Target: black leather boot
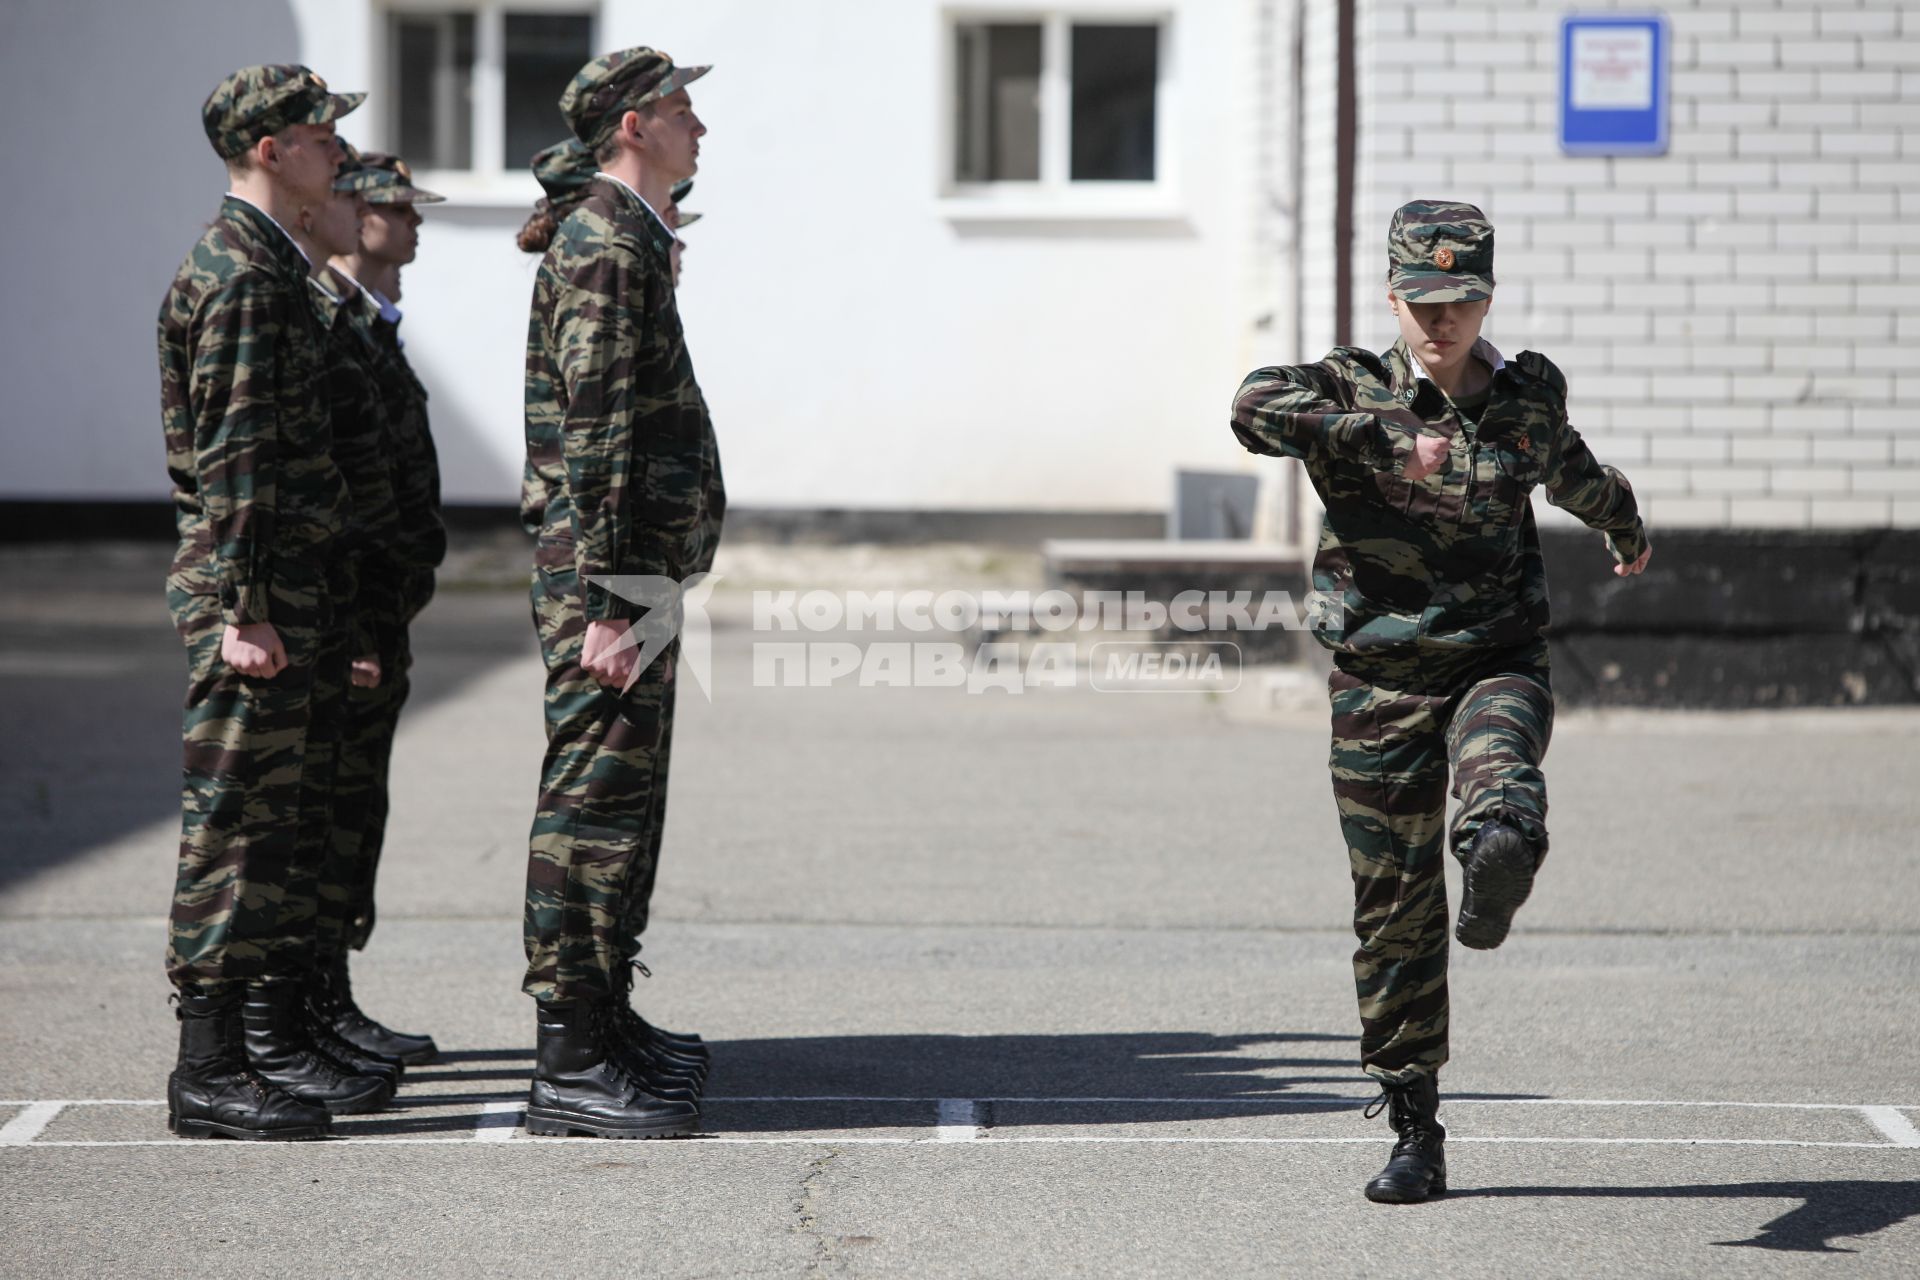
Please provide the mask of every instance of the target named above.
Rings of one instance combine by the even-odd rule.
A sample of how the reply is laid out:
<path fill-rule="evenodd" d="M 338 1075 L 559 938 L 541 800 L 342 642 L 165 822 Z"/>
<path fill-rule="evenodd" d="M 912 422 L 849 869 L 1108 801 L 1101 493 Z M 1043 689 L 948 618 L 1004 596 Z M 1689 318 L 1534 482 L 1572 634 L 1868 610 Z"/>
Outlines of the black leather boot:
<path fill-rule="evenodd" d="M 382 1109 L 392 1098 L 392 1087 L 386 1080 L 349 1071 L 317 1046 L 310 1035 L 304 985 L 295 981 L 249 984 L 242 1012 L 246 1050 L 249 1061 L 258 1073 L 301 1101 L 323 1106 L 333 1115 L 366 1113 Z"/>
<path fill-rule="evenodd" d="M 540 1004 L 537 1017 L 537 1061 L 526 1112 L 526 1131 L 533 1136 L 566 1136 L 578 1133 L 607 1138 L 643 1138 L 681 1136 L 697 1131 L 699 1112 L 691 1101 L 663 1099 L 652 1093 L 622 1066 L 600 1006 L 582 1002 L 569 1004 Z"/>
<path fill-rule="evenodd" d="M 330 1133 L 331 1117 L 325 1109 L 303 1103 L 268 1082 L 251 1068 L 246 1056 L 240 1010 L 241 997 L 237 994 L 226 998 L 181 996 L 176 1014 L 181 1026 L 178 1062 L 168 1081 L 168 1130 L 182 1137 L 286 1141 L 323 1138 Z"/>
<path fill-rule="evenodd" d="M 650 977 L 650 970 L 636 958 L 620 968 L 621 984 L 616 1003 L 631 1014 L 630 1025 L 636 1034 L 662 1055 L 679 1061 L 684 1065 L 701 1067 L 703 1073 L 710 1061 L 710 1051 L 700 1036 L 693 1033 L 671 1032 L 653 1025 L 631 1009 L 635 972 Z"/>
<path fill-rule="evenodd" d="M 307 1031 L 314 1044 L 330 1058 L 350 1073 L 382 1079 L 393 1089 L 397 1089 L 403 1078 L 404 1066 L 397 1060 L 368 1053 L 338 1034 L 328 1019 L 309 1001 L 305 1010 Z"/>
<path fill-rule="evenodd" d="M 1463 859 L 1463 895 L 1455 935 L 1462 945 L 1475 949 L 1495 949 L 1506 939 L 1514 915 L 1531 893 L 1539 859 L 1536 852 L 1523 833 L 1504 822 L 1492 819 L 1481 827 Z"/>
<path fill-rule="evenodd" d="M 658 1052 L 639 1029 L 639 1019 L 626 1006 L 610 1004 L 601 1013 L 613 1049 L 624 1069 L 656 1096 L 668 1100 L 696 1102 L 704 1087 L 705 1072 L 703 1068 L 680 1061 Z"/>
<path fill-rule="evenodd" d="M 335 1033 L 362 1052 L 408 1065 L 418 1065 L 432 1061 L 438 1054 L 437 1046 L 430 1036 L 397 1032 L 372 1019 L 359 1008 L 352 994 L 347 959 L 344 955 L 322 965 L 318 971 L 310 995 L 316 1009 L 327 1021 Z"/>
<path fill-rule="evenodd" d="M 1437 1076 L 1423 1076 L 1406 1085 L 1383 1085 L 1383 1094 L 1364 1113 L 1368 1119 L 1378 1115 L 1382 1107 L 1386 1108 L 1390 1125 L 1400 1137 L 1385 1168 L 1365 1185 L 1367 1199 L 1383 1203 L 1417 1203 L 1446 1192 L 1447 1184 L 1444 1148 L 1445 1130 L 1437 1118 L 1438 1105 Z"/>

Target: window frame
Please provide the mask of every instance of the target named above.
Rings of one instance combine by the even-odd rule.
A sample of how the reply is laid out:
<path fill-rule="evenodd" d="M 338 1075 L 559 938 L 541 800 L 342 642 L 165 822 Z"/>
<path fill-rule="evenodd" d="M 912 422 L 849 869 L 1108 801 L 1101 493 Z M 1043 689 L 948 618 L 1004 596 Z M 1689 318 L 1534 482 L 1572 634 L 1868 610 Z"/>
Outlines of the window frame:
<path fill-rule="evenodd" d="M 589 49 L 599 50 L 605 19 L 603 0 L 377 0 L 370 25 L 371 52 L 383 103 L 398 103 L 397 68 L 391 35 L 393 15 L 429 17 L 471 12 L 475 21 L 471 169 L 430 169 L 415 165 L 416 175 L 421 185 L 468 203 L 524 203 L 538 195 L 538 185 L 526 167 L 508 168 L 500 158 L 506 141 L 505 22 L 507 13 L 585 16 L 590 21 Z M 398 122 L 390 108 L 381 110 L 373 131 L 391 151 L 398 140 Z M 566 137 L 566 126 L 556 107 L 554 142 Z"/>
<path fill-rule="evenodd" d="M 939 140 L 935 191 L 944 214 L 956 220 L 1171 219 L 1180 217 L 1177 159 L 1178 12 L 1164 0 L 1101 0 L 998 4 L 990 2 L 949 5 L 941 10 L 940 74 L 934 78 L 939 96 Z M 1105 24 L 1154 26 L 1158 32 L 1155 95 L 1155 175 L 1152 181 L 1071 179 L 1072 115 L 1072 27 Z M 987 23 L 1030 24 L 1041 26 L 1040 121 L 1040 175 L 1037 181 L 1016 180 L 965 182 L 958 177 L 960 28 Z"/>

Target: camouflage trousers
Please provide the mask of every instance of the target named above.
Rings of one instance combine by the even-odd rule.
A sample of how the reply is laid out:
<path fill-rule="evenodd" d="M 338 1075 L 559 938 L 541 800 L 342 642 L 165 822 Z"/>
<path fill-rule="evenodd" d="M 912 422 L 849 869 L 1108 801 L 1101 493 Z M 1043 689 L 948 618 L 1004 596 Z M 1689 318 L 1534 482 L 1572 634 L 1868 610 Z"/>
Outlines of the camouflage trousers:
<path fill-rule="evenodd" d="M 544 709 L 547 738 L 540 791 L 530 836 L 524 935 L 528 966 L 522 989 L 539 1000 L 557 1002 L 606 998 L 625 988 L 616 972 L 637 955 L 655 879 L 664 817 L 671 729 L 674 648 L 662 653 L 626 693 L 603 686 L 580 667 L 585 625 L 573 570 L 542 568 L 535 573 L 533 611 L 547 672 Z"/>
<path fill-rule="evenodd" d="M 333 617 L 333 587 L 326 569 L 277 563 L 270 607 L 289 665 L 276 676 L 264 679 L 240 675 L 220 657 L 224 625 L 218 598 L 169 590 L 169 605 L 188 656 L 189 681 L 184 710 L 182 827 L 166 964 L 170 980 L 183 991 L 213 996 L 248 981 L 302 976 L 312 964 L 317 910 L 316 876 L 327 851 L 330 799 L 343 713 L 348 660 L 346 632 Z"/>
<path fill-rule="evenodd" d="M 411 653 L 403 627 L 393 653 L 383 655 L 382 683 L 372 689 L 349 686 L 331 806 L 331 831 L 327 855 L 317 877 L 318 910 L 315 940 L 322 965 L 366 946 L 376 920 L 374 888 L 389 811 L 388 775 L 397 725 L 410 690 Z"/>
<path fill-rule="evenodd" d="M 1458 858 L 1487 820 L 1497 817 L 1523 831 L 1544 858 L 1547 802 L 1542 764 L 1554 719 L 1546 641 L 1520 648 L 1444 659 L 1357 661 L 1344 654 L 1329 681 L 1332 710 L 1332 783 L 1354 882 L 1355 976 L 1361 1025 L 1361 1063 L 1369 1076 L 1399 1084 L 1437 1071 L 1448 1060 L 1448 989 L 1449 915 L 1442 857 L 1443 833 Z M 1459 808 L 1448 831 L 1446 808 L 1450 773 Z"/>

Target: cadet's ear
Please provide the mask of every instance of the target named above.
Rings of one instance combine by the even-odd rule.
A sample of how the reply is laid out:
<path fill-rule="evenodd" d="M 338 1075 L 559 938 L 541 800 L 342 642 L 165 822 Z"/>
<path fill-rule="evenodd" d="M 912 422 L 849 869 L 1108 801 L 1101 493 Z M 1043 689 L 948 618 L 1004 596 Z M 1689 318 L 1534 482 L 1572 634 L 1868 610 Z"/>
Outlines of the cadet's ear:
<path fill-rule="evenodd" d="M 1397 317 L 1400 313 L 1399 300 L 1390 288 L 1386 292 L 1386 297 L 1389 304 L 1389 309 L 1391 313 Z"/>

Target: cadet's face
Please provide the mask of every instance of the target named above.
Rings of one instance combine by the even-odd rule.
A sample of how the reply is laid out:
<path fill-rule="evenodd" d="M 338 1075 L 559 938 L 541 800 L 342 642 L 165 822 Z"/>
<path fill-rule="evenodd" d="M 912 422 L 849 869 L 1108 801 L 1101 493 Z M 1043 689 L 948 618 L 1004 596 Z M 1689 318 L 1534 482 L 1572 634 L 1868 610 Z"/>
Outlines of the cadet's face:
<path fill-rule="evenodd" d="M 305 204 L 316 205 L 329 199 L 333 181 L 344 154 L 335 135 L 335 126 L 330 122 L 319 125 L 294 125 L 261 144 L 271 162 L 268 166 L 291 196 Z"/>
<path fill-rule="evenodd" d="M 698 169 L 699 141 L 708 131 L 694 112 L 690 96 L 686 90 L 679 90 L 657 102 L 651 115 L 641 113 L 638 118 L 638 127 L 645 137 L 648 162 L 671 181 L 677 182 L 694 176 Z"/>
<path fill-rule="evenodd" d="M 356 193 L 335 192 L 329 200 L 313 209 L 310 232 L 318 248 L 328 257 L 353 254 L 359 246 L 362 222 L 368 207 L 363 197 Z"/>
<path fill-rule="evenodd" d="M 1491 300 L 1432 303 L 1411 302 L 1388 293 L 1389 304 L 1397 317 L 1401 336 L 1431 376 L 1438 376 L 1451 371 L 1464 363 L 1478 338 Z"/>
<path fill-rule="evenodd" d="M 418 246 L 418 231 L 422 217 L 412 203 L 371 205 L 361 231 L 360 248 L 369 259 L 388 265 L 403 266 L 414 261 Z"/>

